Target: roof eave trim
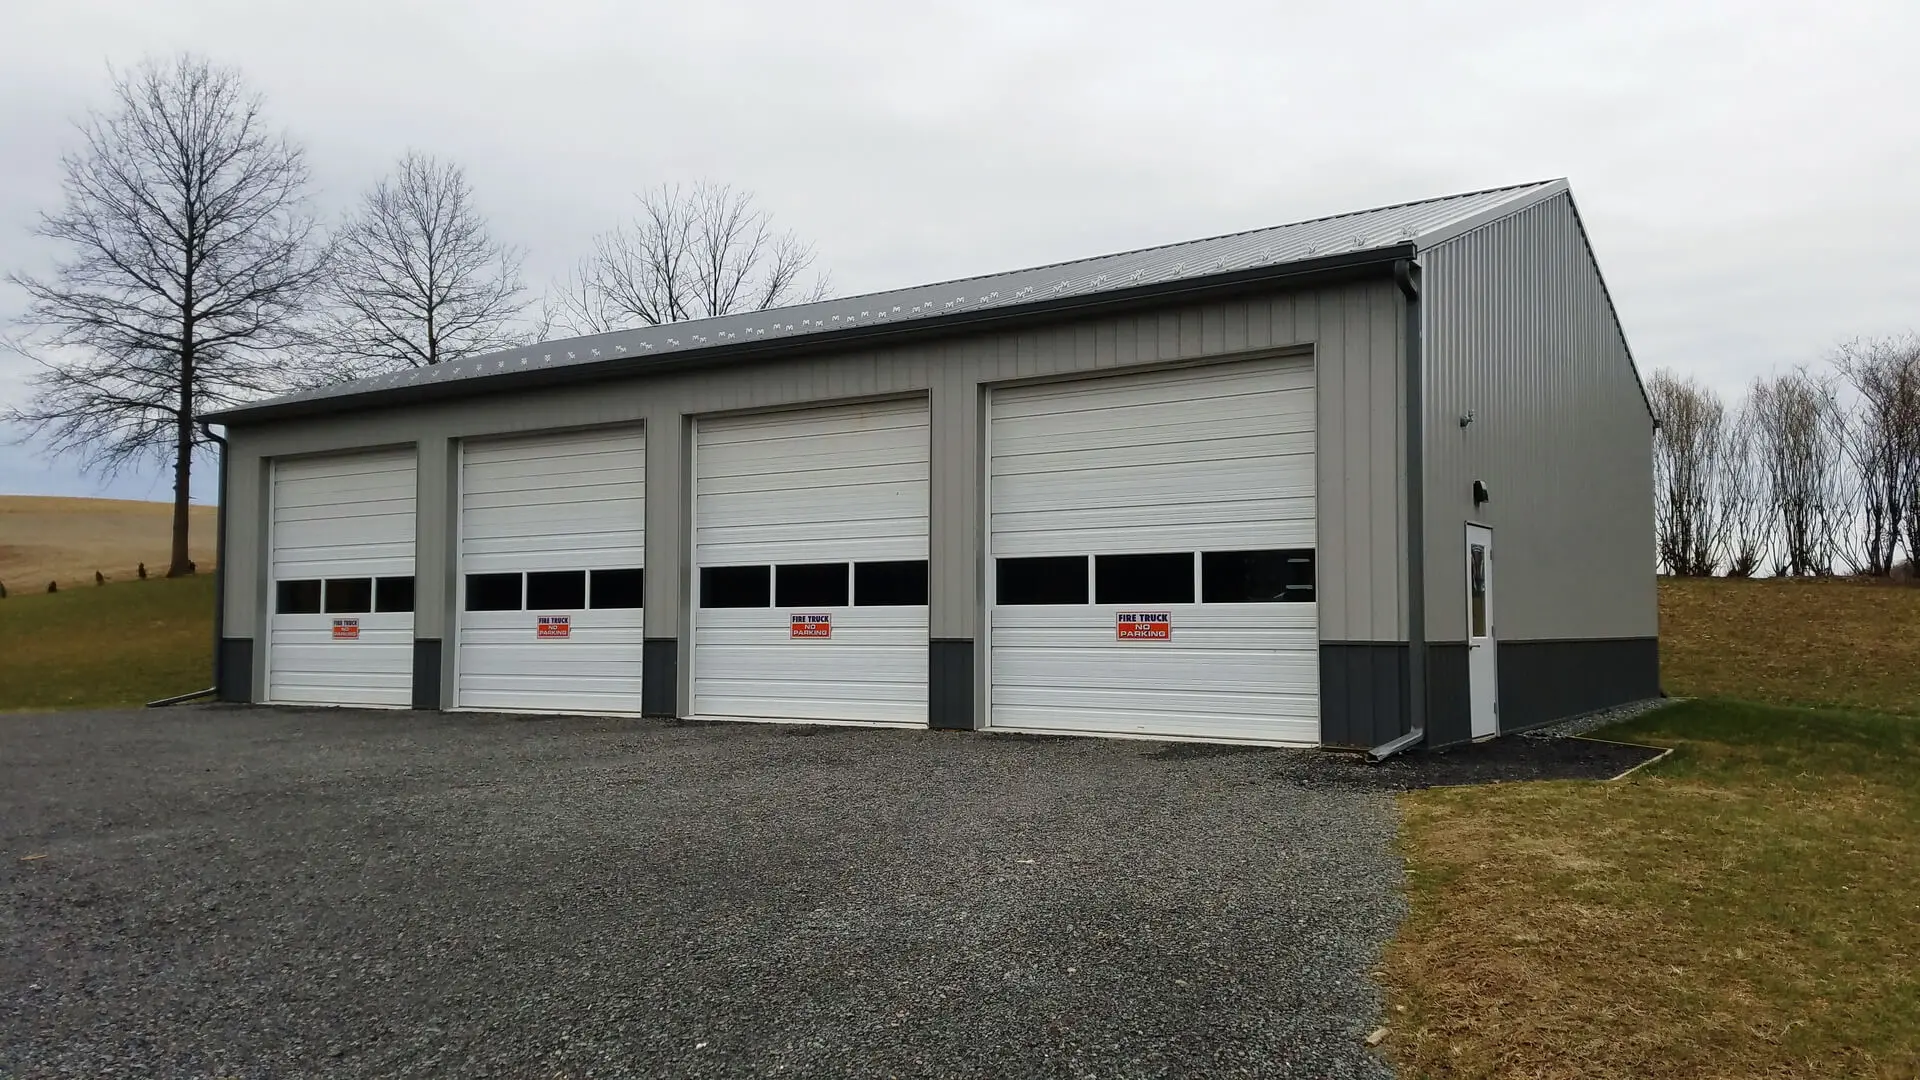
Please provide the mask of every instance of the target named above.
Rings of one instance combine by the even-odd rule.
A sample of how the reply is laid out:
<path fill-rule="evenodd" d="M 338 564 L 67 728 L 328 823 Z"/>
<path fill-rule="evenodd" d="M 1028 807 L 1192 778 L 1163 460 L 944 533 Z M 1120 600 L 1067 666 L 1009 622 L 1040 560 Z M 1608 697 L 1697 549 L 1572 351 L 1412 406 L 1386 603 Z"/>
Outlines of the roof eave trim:
<path fill-rule="evenodd" d="M 373 407 L 381 408 L 544 387 L 592 382 L 688 368 L 733 364 L 845 350 L 915 338 L 983 332 L 1011 324 L 1058 320 L 1176 302 L 1206 296 L 1225 296 L 1277 285 L 1297 286 L 1390 273 L 1394 262 L 1416 254 L 1414 243 L 1404 243 L 1302 261 L 1034 303 L 766 341 L 749 341 L 651 356 L 646 355 L 379 389 L 356 393 L 229 409 L 207 414 L 200 419 L 227 426 L 315 416 Z"/>

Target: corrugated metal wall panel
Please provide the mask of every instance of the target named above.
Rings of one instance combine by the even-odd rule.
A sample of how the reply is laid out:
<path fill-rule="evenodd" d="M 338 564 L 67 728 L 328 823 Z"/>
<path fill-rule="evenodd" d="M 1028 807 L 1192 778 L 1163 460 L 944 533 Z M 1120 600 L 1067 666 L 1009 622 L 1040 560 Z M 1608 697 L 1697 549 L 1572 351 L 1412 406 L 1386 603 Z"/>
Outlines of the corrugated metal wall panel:
<path fill-rule="evenodd" d="M 1651 425 L 1627 349 L 1569 196 L 1563 194 L 1438 246 L 1422 256 L 1424 275 L 1427 636 L 1437 642 L 1464 638 L 1464 525 L 1471 519 L 1494 528 L 1501 566 L 1493 619 L 1501 641 L 1649 637 L 1656 633 L 1652 508 Z M 1475 478 L 1487 482 L 1493 497 L 1476 510 L 1470 492 Z M 1475 419 L 1463 428 L 1459 419 L 1471 410 Z"/>

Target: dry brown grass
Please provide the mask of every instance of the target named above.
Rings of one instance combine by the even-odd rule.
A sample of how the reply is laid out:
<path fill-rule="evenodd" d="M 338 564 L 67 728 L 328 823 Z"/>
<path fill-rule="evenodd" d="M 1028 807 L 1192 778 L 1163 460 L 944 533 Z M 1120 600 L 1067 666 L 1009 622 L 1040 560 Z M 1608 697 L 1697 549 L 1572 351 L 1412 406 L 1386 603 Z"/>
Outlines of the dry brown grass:
<path fill-rule="evenodd" d="M 137 565 L 145 562 L 151 575 L 164 575 L 169 561 L 172 507 L 169 503 L 65 497 L 0 496 L 0 579 L 11 593 L 44 592 L 49 581 L 57 580 L 62 588 L 93 585 L 96 570 L 115 582 L 134 579 Z M 191 509 L 190 556 L 204 573 L 214 564 L 216 509 L 197 505 Z"/>
<path fill-rule="evenodd" d="M 1434 790 L 1402 796 L 1411 914 L 1386 956 L 1383 975 L 1390 999 L 1388 1051 L 1408 1077 L 1645 1080 L 1709 1077 L 1920 1077 L 1920 764 L 1920 722 L 1890 716 L 1698 702 L 1663 710 L 1637 723 L 1633 737 L 1681 748 L 1672 760 L 1618 784 L 1540 783 Z"/>
<path fill-rule="evenodd" d="M 1920 715 L 1920 586 L 1842 580 L 1793 580 L 1661 579 L 1660 590 L 1662 682 L 1674 696 L 1730 698 L 1800 705 L 1853 707 Z"/>

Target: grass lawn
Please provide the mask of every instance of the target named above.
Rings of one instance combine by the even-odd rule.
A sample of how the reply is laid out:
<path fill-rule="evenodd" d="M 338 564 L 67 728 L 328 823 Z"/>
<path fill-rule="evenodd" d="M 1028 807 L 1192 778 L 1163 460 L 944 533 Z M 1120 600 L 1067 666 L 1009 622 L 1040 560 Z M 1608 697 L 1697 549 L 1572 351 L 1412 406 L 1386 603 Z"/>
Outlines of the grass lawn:
<path fill-rule="evenodd" d="M 64 588 L 62 592 L 14 595 L 0 603 L 0 711 L 32 709 L 129 705 L 204 688 L 211 684 L 211 624 L 215 583 L 211 574 L 181 579 L 164 579 Z"/>
<path fill-rule="evenodd" d="M 1864 708 L 1920 715 L 1920 588 L 1839 580 L 1787 580 L 1661 579 L 1660 592 L 1663 685 L 1675 696 L 1732 698 L 1788 704 Z"/>
<path fill-rule="evenodd" d="M 1700 696 L 1600 733 L 1603 737 L 1675 747 L 1677 753 L 1619 783 L 1541 783 L 1433 790 L 1402 796 L 1411 913 L 1383 963 L 1392 1032 L 1384 1047 L 1408 1078 L 1920 1077 L 1920 617 L 1920 590 L 1833 582 L 1662 582 L 1662 674 L 1670 693 Z M 1809 708 L 1816 701 L 1862 708 Z"/>

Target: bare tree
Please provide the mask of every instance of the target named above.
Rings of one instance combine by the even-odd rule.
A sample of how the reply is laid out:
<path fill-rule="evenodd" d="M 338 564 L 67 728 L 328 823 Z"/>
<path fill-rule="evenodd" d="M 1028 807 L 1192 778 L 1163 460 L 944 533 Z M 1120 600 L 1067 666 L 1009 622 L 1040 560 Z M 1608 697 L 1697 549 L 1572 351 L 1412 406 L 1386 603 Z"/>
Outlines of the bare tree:
<path fill-rule="evenodd" d="M 526 339 L 515 322 L 531 302 L 520 279 L 521 252 L 496 242 L 474 205 L 471 187 L 461 166 L 412 152 L 401 159 L 392 175 L 375 184 L 334 237 L 335 256 L 325 290 L 328 306 L 315 331 L 315 349 L 334 363 L 329 376 L 356 376 L 437 364 L 518 344 Z"/>
<path fill-rule="evenodd" d="M 703 182 L 688 190 L 664 185 L 639 196 L 640 209 L 630 222 L 595 238 L 594 249 L 558 288 L 558 322 L 574 333 L 595 333 L 759 310 L 820 299 L 828 287 L 824 275 L 807 280 L 805 275 L 816 259 L 813 247 L 790 232 L 776 232 L 769 214 L 755 207 L 752 195 L 725 185 Z"/>
<path fill-rule="evenodd" d="M 1751 394 L 1754 430 L 1780 530 L 1775 572 L 1799 576 L 1831 574 L 1840 531 L 1846 521 L 1848 506 L 1840 406 L 1829 379 L 1801 370 L 1770 380 L 1757 380 Z"/>
<path fill-rule="evenodd" d="M 174 505 L 170 577 L 193 572 L 188 556 L 188 506 L 198 413 L 281 385 L 274 349 L 284 345 L 324 262 L 305 200 L 308 174 L 301 149 L 267 126 L 261 97 L 248 89 L 239 73 L 188 54 L 112 74 L 115 107 L 78 124 L 84 147 L 64 158 L 64 207 L 40 218 L 35 232 L 64 246 L 67 252 L 48 277 L 11 276 L 30 299 L 21 323 L 28 336 L 12 346 L 38 363 L 33 399 L 5 415 L 60 453 L 80 454 L 86 467 L 108 474 L 140 458 L 172 460 Z"/>
<path fill-rule="evenodd" d="M 1777 519 L 1771 495 L 1769 475 L 1764 462 L 1755 406 L 1750 398 L 1729 416 L 1722 447 L 1716 493 L 1720 503 L 1719 515 L 1723 525 L 1723 552 L 1725 572 L 1728 577 L 1752 577 L 1762 569 L 1774 547 Z"/>
<path fill-rule="evenodd" d="M 1693 380 L 1681 378 L 1668 371 L 1659 371 L 1649 380 L 1647 388 L 1657 423 L 1654 445 L 1656 484 L 1656 534 L 1659 557 L 1669 573 L 1682 576 L 1711 576 L 1719 561 L 1725 535 L 1727 508 L 1718 488 L 1724 478 L 1725 408 L 1715 392 Z"/>
<path fill-rule="evenodd" d="M 1846 418 L 1844 444 L 1858 479 L 1860 532 L 1854 561 L 1862 572 L 1876 576 L 1890 576 L 1897 560 L 1916 472 L 1920 467 L 1920 337 L 1856 340 L 1840 347 L 1834 364 L 1854 393 L 1855 406 Z"/>

